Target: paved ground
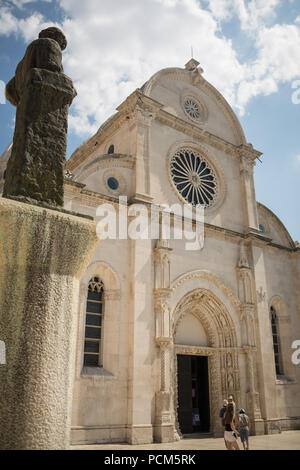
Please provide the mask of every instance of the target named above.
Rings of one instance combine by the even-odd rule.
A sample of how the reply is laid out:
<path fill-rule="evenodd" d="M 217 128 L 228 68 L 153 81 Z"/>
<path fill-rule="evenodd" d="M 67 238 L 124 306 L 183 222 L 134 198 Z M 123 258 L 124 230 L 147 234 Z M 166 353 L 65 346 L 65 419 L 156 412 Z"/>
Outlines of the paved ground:
<path fill-rule="evenodd" d="M 148 450 L 224 450 L 224 442 L 222 438 L 188 438 L 173 443 L 159 444 L 153 444 L 134 446 L 126 444 L 108 444 L 94 445 L 72 446 L 71 449 L 76 450 Z M 251 450 L 300 450 L 300 430 L 298 431 L 286 431 L 280 434 L 257 436 L 251 436 L 249 441 Z M 241 443 L 239 440 L 240 447 L 243 448 Z"/>

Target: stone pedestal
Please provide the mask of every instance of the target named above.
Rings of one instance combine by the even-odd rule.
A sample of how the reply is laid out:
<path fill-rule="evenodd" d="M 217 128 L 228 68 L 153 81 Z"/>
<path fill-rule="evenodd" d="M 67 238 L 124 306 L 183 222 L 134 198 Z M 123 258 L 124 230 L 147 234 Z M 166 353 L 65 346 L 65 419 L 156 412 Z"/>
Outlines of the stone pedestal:
<path fill-rule="evenodd" d="M 173 423 L 171 421 L 171 416 L 170 412 L 171 404 L 171 397 L 169 392 L 165 391 L 158 391 L 155 396 L 156 406 L 156 416 L 154 430 L 154 438 L 155 442 L 163 443 L 168 442 L 173 442 L 175 439 L 175 431 Z"/>
<path fill-rule="evenodd" d="M 251 435 L 264 435 L 265 433 L 265 423 L 263 419 L 255 419 L 251 424 L 252 428 L 251 429 Z"/>
<path fill-rule="evenodd" d="M 70 430 L 74 361 L 74 316 L 76 312 L 75 293 L 79 283 L 79 279 L 89 262 L 97 243 L 95 223 L 89 220 L 59 212 L 6 199 L 0 197 L 0 338 L 6 344 L 6 365 L 0 367 L 0 449 L 64 449 L 68 447 Z"/>

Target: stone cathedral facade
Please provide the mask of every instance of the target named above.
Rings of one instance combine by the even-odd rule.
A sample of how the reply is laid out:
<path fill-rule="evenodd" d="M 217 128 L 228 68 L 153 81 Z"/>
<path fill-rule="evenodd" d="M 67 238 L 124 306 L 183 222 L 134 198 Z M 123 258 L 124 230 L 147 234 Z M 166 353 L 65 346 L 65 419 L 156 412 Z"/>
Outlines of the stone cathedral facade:
<path fill-rule="evenodd" d="M 276 215 L 256 200 L 253 173 L 253 167 L 261 154 L 248 143 L 236 116 L 222 95 L 205 80 L 198 62 L 191 58 L 184 68 L 168 68 L 158 72 L 120 104 L 115 114 L 103 124 L 95 135 L 80 146 L 68 160 L 65 184 L 65 209 L 96 217 L 97 207 L 109 203 L 118 215 L 126 213 L 128 224 L 133 219 L 132 204 L 140 204 L 149 211 L 154 206 L 163 213 L 165 207 L 176 203 L 205 206 L 204 247 L 198 250 L 186 250 L 184 239 L 164 238 L 133 239 L 125 236 L 100 241 L 89 266 L 81 280 L 79 292 L 75 292 L 73 341 L 76 355 L 72 404 L 72 443 L 130 442 L 134 444 L 173 441 L 185 434 L 202 432 L 214 435 L 220 434 L 219 413 L 223 399 L 232 393 L 238 408 L 245 408 L 251 419 L 253 432 L 257 434 L 277 432 L 287 429 L 300 429 L 300 367 L 292 362 L 292 343 L 300 338 L 300 250 Z M 1 185 L 10 148 L 0 159 Z M 127 204 L 121 204 L 119 196 L 127 196 Z M 169 218 L 174 225 L 179 216 Z"/>

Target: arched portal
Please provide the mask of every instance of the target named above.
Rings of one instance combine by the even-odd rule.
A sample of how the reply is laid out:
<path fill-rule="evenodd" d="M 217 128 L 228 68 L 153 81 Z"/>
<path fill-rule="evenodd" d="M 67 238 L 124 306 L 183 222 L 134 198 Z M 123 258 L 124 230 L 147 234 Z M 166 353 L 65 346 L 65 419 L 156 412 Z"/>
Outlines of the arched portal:
<path fill-rule="evenodd" d="M 177 431 L 182 435 L 187 429 L 204 430 L 197 423 L 197 419 L 201 420 L 198 415 L 200 407 L 192 408 L 195 403 L 194 397 L 196 392 L 193 384 L 195 380 L 201 382 L 196 388 L 202 387 L 207 388 L 207 406 L 209 410 L 208 425 L 205 431 L 215 433 L 219 432 L 219 411 L 223 398 L 231 394 L 239 402 L 240 388 L 240 381 L 237 348 L 237 337 L 235 327 L 232 319 L 223 303 L 211 292 L 205 289 L 197 289 L 188 293 L 180 300 L 175 308 L 173 318 L 174 364 L 173 385 L 176 422 Z M 185 409 L 182 413 L 180 400 L 189 400 L 188 381 L 191 380 L 191 401 L 188 405 L 184 404 Z M 189 380 L 188 372 L 189 363 L 187 356 L 191 358 L 191 378 Z M 189 426 L 180 425 L 180 419 L 185 419 L 185 423 L 191 420 Z M 201 399 L 206 400 L 206 392 L 201 391 Z M 189 328 L 194 330 L 189 336 Z M 207 376 L 207 383 L 205 384 L 205 372 Z M 202 414 L 205 415 L 202 402 Z M 197 334 L 200 340 L 197 345 Z M 183 372 L 179 368 L 186 368 Z M 183 392 L 180 387 L 186 388 Z M 192 411 L 189 416 L 189 407 Z M 197 327 L 196 321 L 200 322 Z"/>

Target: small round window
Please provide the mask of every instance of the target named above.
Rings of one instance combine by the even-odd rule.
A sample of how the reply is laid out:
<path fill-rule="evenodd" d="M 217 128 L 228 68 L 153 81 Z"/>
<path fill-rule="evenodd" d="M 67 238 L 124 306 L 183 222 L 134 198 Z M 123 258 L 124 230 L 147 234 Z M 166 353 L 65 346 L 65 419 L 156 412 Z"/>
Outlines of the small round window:
<path fill-rule="evenodd" d="M 116 191 L 118 189 L 119 185 L 119 183 L 117 179 L 113 177 L 109 177 L 107 181 L 107 184 L 110 189 Z"/>
<path fill-rule="evenodd" d="M 189 97 L 185 99 L 183 105 L 185 113 L 191 118 L 195 120 L 200 120 L 201 117 L 200 108 L 199 104 L 193 99 Z"/>

